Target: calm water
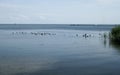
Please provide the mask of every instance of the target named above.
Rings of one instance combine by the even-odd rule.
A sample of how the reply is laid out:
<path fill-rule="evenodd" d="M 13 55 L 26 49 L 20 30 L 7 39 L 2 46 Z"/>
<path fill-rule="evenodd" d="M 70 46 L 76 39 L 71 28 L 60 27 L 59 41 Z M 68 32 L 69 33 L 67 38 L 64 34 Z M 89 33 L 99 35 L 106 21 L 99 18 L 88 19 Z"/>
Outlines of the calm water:
<path fill-rule="evenodd" d="M 108 39 L 104 39 L 103 36 L 104 33 L 108 33 L 110 31 L 106 30 L 103 31 L 99 30 L 80 30 L 56 29 L 28 29 L 30 30 L 24 29 L 22 30 L 18 29 L 8 30 L 1 29 L 0 32 L 0 75 L 120 75 L 120 46 L 110 43 Z M 88 37 L 83 37 L 86 33 Z"/>

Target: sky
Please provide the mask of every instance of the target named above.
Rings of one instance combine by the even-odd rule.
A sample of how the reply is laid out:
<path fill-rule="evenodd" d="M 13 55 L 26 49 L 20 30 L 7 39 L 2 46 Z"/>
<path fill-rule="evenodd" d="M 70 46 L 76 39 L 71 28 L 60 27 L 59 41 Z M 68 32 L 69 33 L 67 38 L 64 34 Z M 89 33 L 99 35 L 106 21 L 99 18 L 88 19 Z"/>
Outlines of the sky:
<path fill-rule="evenodd" d="M 27 24 L 62 24 L 120 24 L 120 0 L 0 0 L 0 22 L 1 24 L 5 23 L 10 23 Z"/>

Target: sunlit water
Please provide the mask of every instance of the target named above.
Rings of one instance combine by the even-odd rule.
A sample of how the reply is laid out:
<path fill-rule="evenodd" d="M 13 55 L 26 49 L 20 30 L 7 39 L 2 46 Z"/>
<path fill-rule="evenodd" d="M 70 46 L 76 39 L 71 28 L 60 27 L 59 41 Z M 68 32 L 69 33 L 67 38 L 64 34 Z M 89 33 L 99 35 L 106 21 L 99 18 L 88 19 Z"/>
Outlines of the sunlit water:
<path fill-rule="evenodd" d="M 108 38 L 104 39 L 103 36 L 104 33 L 108 33 L 108 31 L 94 31 L 74 30 L 67 30 L 43 29 L 45 30 L 39 29 L 41 30 L 0 30 L 0 75 L 120 75 L 120 50 L 119 46 L 117 46 L 110 44 Z M 88 37 L 84 37 L 84 33 L 88 35 Z"/>

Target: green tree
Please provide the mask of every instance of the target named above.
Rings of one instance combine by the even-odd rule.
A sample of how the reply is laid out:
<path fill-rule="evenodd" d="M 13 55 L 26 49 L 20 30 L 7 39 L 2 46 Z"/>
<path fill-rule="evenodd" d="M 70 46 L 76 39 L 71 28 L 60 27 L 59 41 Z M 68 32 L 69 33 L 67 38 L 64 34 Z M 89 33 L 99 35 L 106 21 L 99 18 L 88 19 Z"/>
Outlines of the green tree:
<path fill-rule="evenodd" d="M 110 33 L 111 40 L 118 42 L 120 42 L 120 26 L 116 26 L 116 27 L 112 29 L 111 34 Z"/>

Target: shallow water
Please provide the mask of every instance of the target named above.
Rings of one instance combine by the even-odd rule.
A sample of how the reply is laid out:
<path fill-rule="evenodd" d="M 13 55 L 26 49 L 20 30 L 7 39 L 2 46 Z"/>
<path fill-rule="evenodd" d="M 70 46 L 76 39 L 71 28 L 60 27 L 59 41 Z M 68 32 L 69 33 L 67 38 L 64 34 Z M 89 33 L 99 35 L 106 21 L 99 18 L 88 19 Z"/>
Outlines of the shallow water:
<path fill-rule="evenodd" d="M 107 31 L 97 31 L 77 30 L 64 30 L 46 29 L 40 29 L 36 30 L 0 30 L 0 75 L 120 75 L 120 70 L 119 72 L 120 66 L 120 47 L 115 45 L 111 44 L 107 38 L 105 39 L 103 38 L 103 34 L 109 32 Z M 88 35 L 88 37 L 83 37 L 84 33 Z"/>

